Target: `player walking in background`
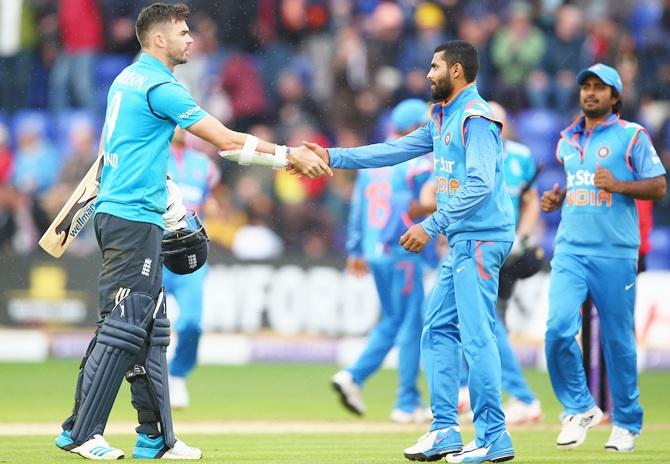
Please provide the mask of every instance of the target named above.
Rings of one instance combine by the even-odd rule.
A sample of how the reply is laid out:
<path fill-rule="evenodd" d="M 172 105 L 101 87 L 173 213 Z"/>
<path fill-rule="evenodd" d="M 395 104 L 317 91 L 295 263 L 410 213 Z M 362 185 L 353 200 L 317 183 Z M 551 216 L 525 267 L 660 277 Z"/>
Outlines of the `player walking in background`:
<path fill-rule="evenodd" d="M 166 293 L 173 295 L 179 307 L 179 314 L 176 322 L 177 342 L 173 358 L 169 366 L 169 383 L 170 403 L 173 409 L 183 409 L 189 405 L 189 397 L 185 379 L 195 367 L 201 330 L 201 323 L 203 307 L 203 292 L 207 269 L 207 263 L 204 266 L 192 273 L 179 275 L 164 267 L 163 272 L 163 284 Z M 202 211 L 206 199 L 209 193 L 218 183 L 220 176 L 216 165 L 204 154 L 187 147 L 185 143 L 185 131 L 177 127 L 173 136 L 168 164 L 168 174 L 181 190 L 185 207 L 198 214 Z"/>
<path fill-rule="evenodd" d="M 633 451 L 642 426 L 643 412 L 638 400 L 637 363 L 634 324 L 635 287 L 638 252 L 640 241 L 635 199 L 660 199 L 666 192 L 665 170 L 646 130 L 638 124 L 620 119 L 622 82 L 617 70 L 602 64 L 596 64 L 578 73 L 577 79 L 580 89 L 580 104 L 583 114 L 562 132 L 556 151 L 557 159 L 563 164 L 567 179 L 567 188 L 560 190 L 558 184 L 542 195 L 543 211 L 554 211 L 562 206 L 551 273 L 546 341 L 547 364 L 554 392 L 564 408 L 562 430 L 556 442 L 559 449 L 575 449 L 585 441 L 587 430 L 600 422 L 603 415 L 587 387 L 581 353 L 575 338 L 581 326 L 580 307 L 589 294 L 598 310 L 601 327 L 601 336 L 613 401 L 612 432 L 604 448 L 613 451 Z"/>
<path fill-rule="evenodd" d="M 72 415 L 63 422 L 63 431 L 56 439 L 56 446 L 89 459 L 106 460 L 123 458 L 123 451 L 110 446 L 102 436 L 113 404 L 124 375 L 131 383 L 132 403 L 138 413 L 137 440 L 133 456 L 139 458 L 196 459 L 201 457 L 200 450 L 188 446 L 174 436 L 169 400 L 167 363 L 165 355 L 170 333 L 162 289 L 162 265 L 161 244 L 164 228 L 172 232 L 184 228 L 185 206 L 168 197 L 166 181 L 170 140 L 177 124 L 221 148 L 245 145 L 245 151 L 281 152 L 275 145 L 245 134 L 231 131 L 200 108 L 172 74 L 175 66 L 188 61 L 192 41 L 186 21 L 190 12 L 185 5 L 154 4 L 140 11 L 135 30 L 142 49 L 139 60 L 122 71 L 113 82 L 108 93 L 107 111 L 100 146 L 104 160 L 94 222 L 97 240 L 102 252 L 102 267 L 99 278 L 100 318 L 97 331 L 81 364 Z M 299 148 L 286 155 L 298 172 L 310 176 L 321 175 L 330 169 L 308 149 Z"/>
<path fill-rule="evenodd" d="M 346 408 L 361 416 L 366 410 L 361 390 L 368 377 L 378 370 L 389 351 L 396 345 L 399 349 L 398 366 L 398 386 L 396 400 L 391 416 L 392 421 L 403 423 L 421 423 L 432 420 L 430 410 L 422 401 L 417 384 L 419 373 L 420 340 L 423 323 L 424 289 L 423 285 L 424 257 L 407 251 L 398 244 L 399 237 L 411 222 L 408 215 L 411 201 L 417 201 L 422 186 L 431 176 L 433 168 L 432 156 L 428 155 L 394 166 L 359 171 L 354 188 L 349 219 L 347 248 L 348 252 L 347 270 L 355 275 L 372 273 L 381 303 L 380 320 L 370 334 L 364 351 L 352 366 L 335 374 L 332 383 Z M 405 135 L 428 122 L 428 105 L 420 99 L 410 99 L 399 103 L 392 112 L 391 119 L 395 132 L 390 139 Z"/>
<path fill-rule="evenodd" d="M 495 102 L 489 102 L 493 116 L 503 124 L 502 134 L 503 142 L 503 166 L 505 185 L 514 206 L 516 229 L 516 238 L 511 251 L 500 272 L 495 331 L 496 341 L 501 360 L 503 389 L 510 397 L 504 408 L 507 425 L 519 425 L 539 421 L 542 417 L 541 404 L 524 378 L 520 364 L 511 346 L 505 324 L 506 311 L 516 283 L 519 279 L 530 277 L 541 269 L 543 254 L 542 250 L 534 244 L 534 235 L 540 215 L 540 202 L 538 192 L 532 184 L 536 176 L 537 168 L 528 147 L 509 139 L 506 112 L 502 106 Z M 459 409 L 469 409 L 469 393 L 466 386 L 459 393 Z M 462 380 L 467 380 L 467 369 Z"/>
<path fill-rule="evenodd" d="M 337 148 L 326 150 L 313 143 L 306 144 L 336 168 L 360 168 L 393 165 L 434 151 L 438 210 L 424 221 L 410 227 L 399 242 L 409 251 L 420 252 L 429 241 L 441 233 L 447 236 L 451 248 L 429 301 L 421 342 L 421 358 L 427 376 L 434 419 L 429 431 L 413 446 L 405 450 L 405 456 L 412 460 L 436 460 L 446 455 L 448 462 L 475 462 L 513 460 L 514 452 L 502 409 L 500 359 L 495 341 L 495 304 L 497 297 L 499 271 L 512 246 L 515 228 L 513 206 L 503 183 L 500 125 L 493 117 L 487 103 L 479 96 L 475 84 L 478 67 L 477 51 L 466 41 L 450 41 L 436 49 L 428 73 L 434 104 L 431 109 L 431 122 L 395 141 L 349 149 Z M 460 366 L 463 350 L 469 365 L 477 367 L 468 373 L 476 433 L 476 439 L 463 448 L 457 413 Z"/>

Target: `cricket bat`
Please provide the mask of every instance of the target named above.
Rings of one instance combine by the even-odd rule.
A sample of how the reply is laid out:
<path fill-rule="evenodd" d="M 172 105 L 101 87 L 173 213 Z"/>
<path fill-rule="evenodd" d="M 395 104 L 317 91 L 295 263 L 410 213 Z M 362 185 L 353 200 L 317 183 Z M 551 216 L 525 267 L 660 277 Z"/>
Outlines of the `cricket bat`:
<path fill-rule="evenodd" d="M 49 254 L 57 258 L 61 257 L 65 251 L 81 231 L 95 212 L 95 204 L 99 191 L 99 183 L 103 162 L 102 153 L 93 164 L 67 201 L 38 243 Z"/>

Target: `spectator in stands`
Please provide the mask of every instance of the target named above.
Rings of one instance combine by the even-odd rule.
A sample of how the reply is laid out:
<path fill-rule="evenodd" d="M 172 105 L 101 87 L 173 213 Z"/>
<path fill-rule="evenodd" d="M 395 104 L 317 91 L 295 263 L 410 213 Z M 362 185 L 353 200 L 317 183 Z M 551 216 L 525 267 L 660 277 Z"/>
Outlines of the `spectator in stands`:
<path fill-rule="evenodd" d="M 251 56 L 246 54 L 238 53 L 228 58 L 223 64 L 220 72 L 222 87 L 231 102 L 233 113 L 233 129 L 239 131 L 246 131 L 253 125 L 262 121 L 269 110 L 264 91 L 262 79 Z"/>
<path fill-rule="evenodd" d="M 20 0 L 3 0 L 0 4 L 0 17 L 2 21 L 0 28 L 0 109 L 9 112 L 13 112 L 25 106 L 27 99 L 31 73 L 31 63 L 33 59 L 33 50 L 37 41 L 36 27 L 33 21 L 31 3 Z"/>
<path fill-rule="evenodd" d="M 18 236 L 15 245 L 20 251 L 28 251 L 34 248 L 38 238 L 48 228 L 50 221 L 42 206 L 42 197 L 56 181 L 60 172 L 60 165 L 57 152 L 52 144 L 46 139 L 44 121 L 36 117 L 28 117 L 20 121 L 16 129 L 17 137 L 17 146 L 12 175 L 12 183 L 18 194 L 16 201 L 16 213 Z"/>
<path fill-rule="evenodd" d="M 557 9 L 554 30 L 548 34 L 546 51 L 538 68 L 533 71 L 528 78 L 528 98 L 531 105 L 537 108 L 545 108 L 552 107 L 561 112 L 567 112 L 573 105 L 576 90 L 575 79 L 577 72 L 588 65 L 592 60 L 585 40 L 583 12 L 574 5 L 566 4 Z"/>
<path fill-rule="evenodd" d="M 51 73 L 50 94 L 50 106 L 53 113 L 58 116 L 68 105 L 82 107 L 94 113 L 96 109 L 93 83 L 95 59 L 103 46 L 103 37 L 102 18 L 96 0 L 59 0 L 58 9 L 59 30 L 62 46 Z M 70 94 L 74 97 L 74 101 L 69 98 Z"/>
<path fill-rule="evenodd" d="M 10 182 L 13 164 L 13 155 L 9 146 L 9 131 L 5 125 L 0 124 L 0 250 L 4 248 L 4 244 L 13 237 L 16 227 L 14 219 L 15 200 L 16 196 L 13 188 Z"/>
<path fill-rule="evenodd" d="M 530 71 L 539 65 L 546 50 L 546 40 L 541 30 L 535 26 L 532 21 L 530 5 L 526 2 L 516 1 L 510 5 L 508 23 L 500 28 L 496 33 L 493 39 L 491 52 L 493 61 L 498 72 L 498 78 L 494 92 L 495 98 L 508 108 L 518 109 L 523 103 L 525 80 Z"/>

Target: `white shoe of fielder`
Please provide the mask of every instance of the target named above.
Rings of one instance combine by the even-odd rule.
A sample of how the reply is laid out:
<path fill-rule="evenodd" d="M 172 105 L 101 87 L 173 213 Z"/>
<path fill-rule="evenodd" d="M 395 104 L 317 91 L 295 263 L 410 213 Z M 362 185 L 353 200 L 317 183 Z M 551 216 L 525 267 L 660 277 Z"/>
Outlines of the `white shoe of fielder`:
<path fill-rule="evenodd" d="M 170 401 L 171 409 L 183 409 L 189 406 L 189 396 L 186 384 L 186 379 L 183 377 L 177 377 L 169 376 L 168 380 Z"/>
<path fill-rule="evenodd" d="M 339 395 L 342 403 L 346 408 L 355 414 L 360 416 L 364 414 L 366 410 L 366 407 L 363 401 L 361 390 L 359 386 L 354 381 L 350 372 L 346 370 L 339 370 L 331 379 L 331 383 Z"/>
<path fill-rule="evenodd" d="M 418 406 L 414 411 L 408 412 L 398 409 L 394 409 L 391 413 L 390 418 L 393 422 L 401 424 L 407 424 L 414 423 L 418 424 L 430 422 L 434 419 L 433 418 L 430 408 L 423 406 Z"/>
<path fill-rule="evenodd" d="M 525 403 L 516 398 L 512 398 L 505 403 L 504 411 L 507 425 L 519 425 L 532 423 L 540 421 L 543 416 L 542 409 L 539 401 L 536 399 L 530 403 Z"/>
<path fill-rule="evenodd" d="M 557 449 L 573 449 L 579 447 L 585 440 L 588 429 L 600 423 L 603 417 L 603 413 L 598 406 L 594 407 L 584 412 L 566 416 L 563 420 L 563 424 L 562 429 L 556 441 Z"/>
<path fill-rule="evenodd" d="M 624 452 L 629 452 L 634 450 L 635 448 L 636 441 L 639 435 L 619 426 L 613 425 L 610 436 L 604 447 L 607 451 Z"/>

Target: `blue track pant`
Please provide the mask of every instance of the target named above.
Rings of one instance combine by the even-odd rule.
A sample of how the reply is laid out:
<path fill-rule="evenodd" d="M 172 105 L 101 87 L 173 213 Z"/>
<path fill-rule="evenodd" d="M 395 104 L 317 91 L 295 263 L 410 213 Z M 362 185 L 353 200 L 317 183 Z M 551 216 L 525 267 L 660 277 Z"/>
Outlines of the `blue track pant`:
<path fill-rule="evenodd" d="M 423 364 L 428 380 L 434 421 L 431 430 L 457 425 L 457 405 L 462 353 L 470 367 L 468 382 L 476 432 L 476 441 L 479 446 L 491 444 L 506 427 L 501 398 L 501 362 L 495 339 L 495 318 L 499 271 L 511 247 L 511 242 L 484 242 L 472 240 L 464 240 L 454 244 L 442 267 L 438 281 L 430 297 L 422 336 L 421 351 Z"/>
<path fill-rule="evenodd" d="M 418 256 L 405 259 L 384 259 L 367 261 L 369 268 L 374 278 L 381 304 L 381 313 L 379 321 L 370 334 L 364 351 L 355 363 L 349 369 L 355 382 L 360 385 L 379 368 L 389 351 L 397 344 L 399 350 L 398 373 L 398 388 L 395 408 L 407 412 L 411 412 L 422 404 L 417 385 L 419 372 L 420 340 L 423 322 L 423 307 L 424 299 L 422 259 Z"/>
<path fill-rule="evenodd" d="M 564 408 L 565 415 L 583 412 L 594 406 L 595 402 L 587 386 L 581 351 L 575 338 L 581 327 L 580 309 L 589 293 L 599 314 L 601 339 L 614 406 L 612 418 L 613 423 L 634 433 L 640 433 L 643 415 L 639 400 L 636 347 L 634 332 L 634 315 L 636 272 L 636 260 L 588 256 L 560 253 L 553 257 L 549 293 L 549 311 L 545 346 L 548 368 L 554 392 Z"/>
<path fill-rule="evenodd" d="M 165 267 L 163 271 L 163 284 L 166 292 L 174 296 L 180 308 L 178 320 L 173 325 L 178 335 L 174 356 L 169 367 L 170 375 L 178 377 L 186 377 L 196 364 L 199 341 L 201 333 L 201 323 L 203 307 L 203 291 L 207 268 L 207 264 L 192 274 L 178 275 L 173 273 Z"/>

